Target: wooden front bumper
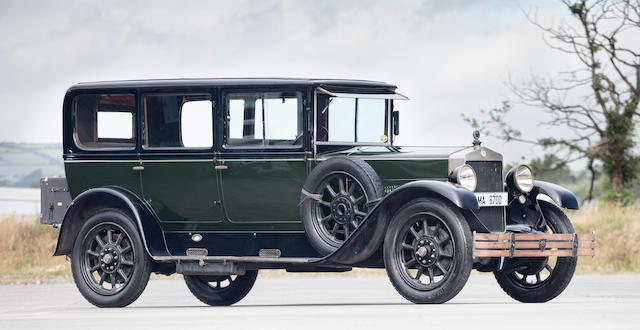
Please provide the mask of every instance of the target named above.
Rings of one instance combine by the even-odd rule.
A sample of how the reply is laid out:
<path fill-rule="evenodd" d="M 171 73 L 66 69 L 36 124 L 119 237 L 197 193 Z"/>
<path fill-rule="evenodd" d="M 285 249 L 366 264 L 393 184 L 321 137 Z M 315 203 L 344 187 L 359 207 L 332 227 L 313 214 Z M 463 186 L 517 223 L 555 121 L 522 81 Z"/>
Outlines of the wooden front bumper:
<path fill-rule="evenodd" d="M 505 233 L 495 234 L 473 233 L 473 257 L 544 257 L 557 256 L 561 257 L 582 256 L 595 256 L 595 251 L 596 241 L 595 232 L 588 234 L 525 234 Z"/>

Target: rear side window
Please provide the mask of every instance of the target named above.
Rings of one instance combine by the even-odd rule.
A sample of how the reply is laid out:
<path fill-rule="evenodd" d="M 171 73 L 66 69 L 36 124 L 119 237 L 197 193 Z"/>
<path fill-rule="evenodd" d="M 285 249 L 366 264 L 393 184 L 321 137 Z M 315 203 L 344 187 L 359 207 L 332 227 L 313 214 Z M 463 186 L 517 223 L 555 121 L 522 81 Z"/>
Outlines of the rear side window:
<path fill-rule="evenodd" d="M 135 149 L 135 94 L 86 94 L 75 97 L 73 102 L 75 122 L 75 131 L 74 136 L 77 146 L 83 149 Z"/>
<path fill-rule="evenodd" d="M 183 148 L 211 148 L 213 144 L 213 125 L 211 96 L 207 94 L 150 94 L 144 96 L 144 129 L 145 135 L 143 139 L 145 149 L 162 148 L 178 149 Z"/>
<path fill-rule="evenodd" d="M 301 146 L 303 133 L 302 127 L 302 92 L 250 92 L 248 93 L 230 93 L 226 95 L 228 112 L 227 137 L 225 147 L 229 148 L 238 147 L 268 148 L 297 148 Z"/>

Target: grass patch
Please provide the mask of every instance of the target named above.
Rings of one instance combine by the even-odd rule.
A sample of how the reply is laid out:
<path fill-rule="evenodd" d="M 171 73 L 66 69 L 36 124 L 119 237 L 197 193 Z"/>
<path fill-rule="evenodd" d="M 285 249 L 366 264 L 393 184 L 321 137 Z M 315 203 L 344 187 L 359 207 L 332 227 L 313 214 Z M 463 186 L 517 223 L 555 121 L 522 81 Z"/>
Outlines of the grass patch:
<path fill-rule="evenodd" d="M 0 220 L 0 283 L 35 283 L 43 281 L 61 280 L 71 275 L 70 266 L 64 257 L 52 257 L 57 242 L 58 230 L 50 226 L 40 225 L 37 217 L 33 216 L 28 217 L 10 216 Z"/>
<path fill-rule="evenodd" d="M 587 233 L 596 230 L 596 257 L 580 257 L 578 263 L 578 273 L 585 273 L 640 272 L 640 201 L 634 204 L 627 207 L 612 203 L 596 203 L 588 205 L 577 211 L 572 211 L 568 214 L 571 219 L 577 233 Z"/>
<path fill-rule="evenodd" d="M 70 264 L 65 257 L 51 257 L 56 245 L 59 230 L 49 226 L 40 224 L 36 216 L 10 216 L 0 220 L 0 284 L 17 284 L 47 282 L 63 282 L 71 280 Z M 570 211 L 569 215 L 577 232 L 586 233 L 596 230 L 597 234 L 596 258 L 580 257 L 578 264 L 578 273 L 599 273 L 640 272 L 640 202 L 626 207 L 609 203 L 597 203 L 589 205 L 578 211 Z M 384 275 L 384 270 L 355 269 L 345 273 L 329 273 L 335 276 L 377 276 Z M 317 276 L 323 274 L 289 273 L 279 270 L 261 272 L 261 276 L 271 277 L 288 276 Z M 167 277 L 163 276 L 152 276 L 153 279 Z"/>

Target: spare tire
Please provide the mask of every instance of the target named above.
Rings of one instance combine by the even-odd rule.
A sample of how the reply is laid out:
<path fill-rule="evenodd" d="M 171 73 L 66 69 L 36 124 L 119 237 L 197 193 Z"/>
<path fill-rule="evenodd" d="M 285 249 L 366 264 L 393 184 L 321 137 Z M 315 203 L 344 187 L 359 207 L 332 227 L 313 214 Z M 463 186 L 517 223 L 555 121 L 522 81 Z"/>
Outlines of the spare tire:
<path fill-rule="evenodd" d="M 371 207 L 371 203 L 385 196 L 382 181 L 370 165 L 358 158 L 340 156 L 327 159 L 318 164 L 311 172 L 306 180 L 301 194 L 300 215 L 309 242 L 320 254 L 327 255 L 337 250 L 362 222 Z M 377 219 L 371 219 L 367 221 L 377 221 Z"/>

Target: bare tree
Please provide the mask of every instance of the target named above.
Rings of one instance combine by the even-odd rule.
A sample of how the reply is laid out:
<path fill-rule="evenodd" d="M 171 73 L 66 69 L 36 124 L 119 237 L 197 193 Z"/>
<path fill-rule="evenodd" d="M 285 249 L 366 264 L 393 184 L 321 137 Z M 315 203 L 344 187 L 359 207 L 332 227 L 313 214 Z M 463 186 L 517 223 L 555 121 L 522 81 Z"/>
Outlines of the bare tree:
<path fill-rule="evenodd" d="M 576 57 L 580 64 L 577 68 L 559 73 L 555 78 L 546 78 L 534 75 L 523 82 L 507 82 L 519 102 L 545 112 L 550 120 L 540 123 L 546 126 L 564 128 L 567 134 L 564 138 L 549 137 L 532 140 L 522 138 L 522 133 L 505 122 L 504 115 L 512 110 L 511 104 L 506 102 L 501 107 L 483 112 L 481 120 L 464 116 L 469 123 L 488 134 L 510 141 L 532 143 L 561 152 L 565 161 L 569 162 L 585 158 L 592 173 L 592 188 L 595 172 L 594 161 L 601 162 L 613 190 L 618 192 L 638 174 L 638 159 L 634 154 L 635 125 L 640 117 L 639 105 L 640 99 L 640 0 L 623 0 L 575 1 L 563 0 L 564 5 L 570 10 L 574 21 L 548 25 L 542 24 L 535 14 L 527 14 L 528 19 L 543 31 L 544 40 L 549 47 Z"/>

